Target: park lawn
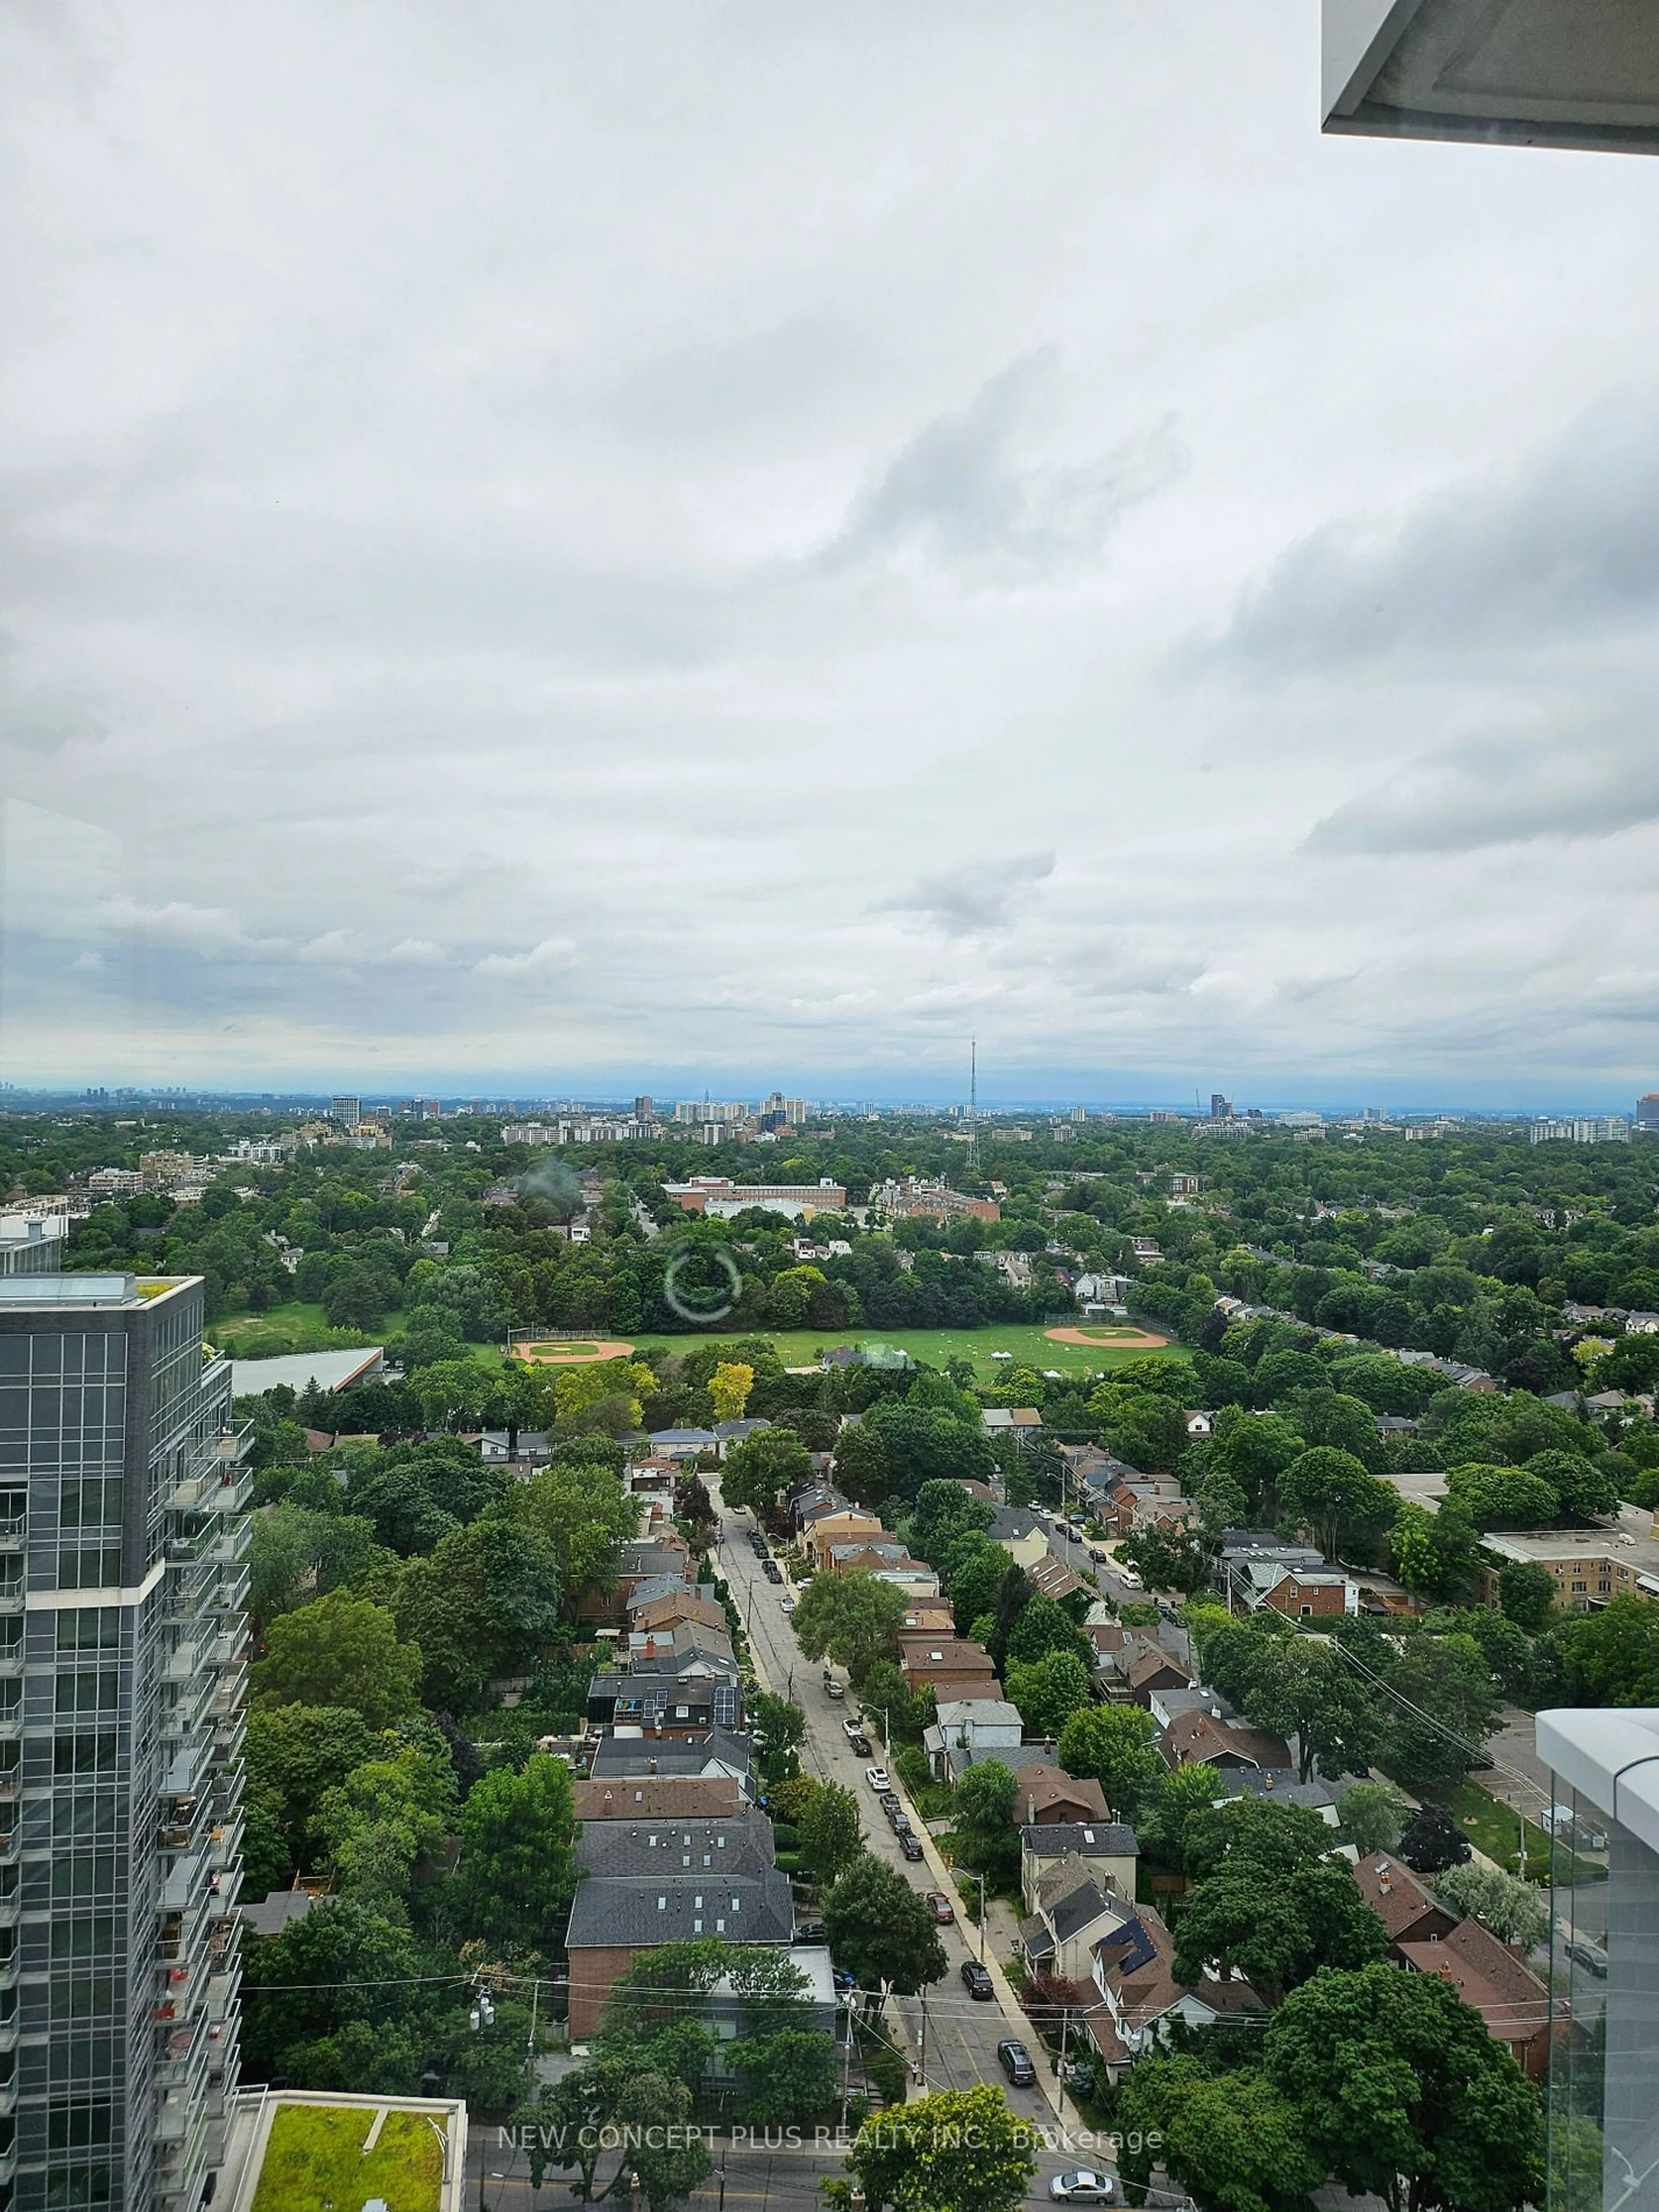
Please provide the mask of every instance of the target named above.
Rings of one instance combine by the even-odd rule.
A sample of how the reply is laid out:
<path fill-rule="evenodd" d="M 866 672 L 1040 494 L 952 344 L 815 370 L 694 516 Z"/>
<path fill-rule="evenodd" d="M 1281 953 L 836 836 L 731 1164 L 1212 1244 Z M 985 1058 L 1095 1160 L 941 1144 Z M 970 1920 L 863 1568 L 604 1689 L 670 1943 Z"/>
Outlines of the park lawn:
<path fill-rule="evenodd" d="M 252 2212 L 349 2212 L 379 2197 L 392 2212 L 439 2212 L 442 2176 L 442 2150 L 434 2127 L 420 2113 L 388 2112 L 374 2149 L 365 2155 L 362 2148 L 374 2123 L 374 2113 L 365 2107 L 283 2105 L 274 2115 Z"/>
<path fill-rule="evenodd" d="M 978 1382 L 989 1383 L 1005 1363 L 993 1363 L 993 1352 L 1008 1351 L 1016 1364 L 1082 1377 L 1149 1354 L 1142 1348 L 1067 1346 L 1050 1341 L 1041 1325 L 993 1323 L 974 1329 L 890 1330 L 866 1327 L 854 1331 L 743 1332 L 766 1335 L 786 1366 L 810 1364 L 820 1352 L 839 1344 L 895 1346 L 919 1362 L 941 1369 L 951 1358 L 971 1360 Z M 728 1333 L 638 1335 L 620 1331 L 640 1351 L 660 1349 L 681 1353 L 706 1344 L 730 1341 Z M 1186 1350 L 1172 1342 L 1169 1348 L 1172 1353 Z"/>
<path fill-rule="evenodd" d="M 1470 1778 L 1456 1784 L 1424 1793 L 1450 1813 L 1462 1832 L 1478 1850 L 1509 1872 L 1517 1872 L 1519 1814 Z M 1579 1857 L 1563 1849 L 1559 1855 L 1559 1873 L 1563 1882 L 1605 1880 L 1607 1869 L 1597 1861 Z M 1528 1820 L 1524 1822 L 1526 1857 L 1534 1866 L 1549 1864 L 1553 1844 L 1548 1833 Z"/>
<path fill-rule="evenodd" d="M 322 1350 L 367 1347 L 385 1343 L 401 1324 L 401 1316 L 389 1314 L 376 1332 L 330 1328 L 321 1304 L 294 1300 L 257 1315 L 245 1310 L 222 1316 L 208 1326 L 207 1335 L 218 1349 L 235 1359 L 258 1359 Z M 499 1344 L 472 1342 L 466 1347 L 471 1358 L 489 1367 L 502 1364 L 503 1351 Z"/>

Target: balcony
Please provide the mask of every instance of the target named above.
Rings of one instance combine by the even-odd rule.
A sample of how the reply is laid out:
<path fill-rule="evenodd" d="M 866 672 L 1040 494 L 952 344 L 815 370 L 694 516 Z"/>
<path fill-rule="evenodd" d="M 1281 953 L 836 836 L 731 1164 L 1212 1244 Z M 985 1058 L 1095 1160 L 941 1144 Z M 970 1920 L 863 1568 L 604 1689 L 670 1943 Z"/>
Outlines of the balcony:
<path fill-rule="evenodd" d="M 26 1540 L 27 1532 L 27 1513 L 9 1513 L 0 1516 L 0 1551 L 12 1551 L 21 1548 Z"/>
<path fill-rule="evenodd" d="M 214 1827 L 210 1837 L 210 1865 L 216 1871 L 222 1871 L 238 1857 L 241 1846 L 244 1822 L 239 1811 L 233 1819 Z"/>
<path fill-rule="evenodd" d="M 250 1537 L 248 1524 L 242 1519 L 225 1526 L 209 1545 L 206 1555 L 213 1563 L 222 1567 L 237 1567 L 245 1558 Z"/>
<path fill-rule="evenodd" d="M 206 1649 L 205 1639 L 192 1642 L 185 1639 L 176 1644 L 168 1656 L 162 1671 L 162 1680 L 172 1683 L 186 1681 L 197 1674 L 203 1665 Z"/>

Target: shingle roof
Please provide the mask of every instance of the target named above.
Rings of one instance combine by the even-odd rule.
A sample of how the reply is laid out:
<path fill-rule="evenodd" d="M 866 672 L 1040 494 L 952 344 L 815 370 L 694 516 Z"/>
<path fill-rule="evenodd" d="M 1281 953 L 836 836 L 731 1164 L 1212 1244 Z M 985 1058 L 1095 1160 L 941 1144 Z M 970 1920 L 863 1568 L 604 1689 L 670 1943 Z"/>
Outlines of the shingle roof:
<path fill-rule="evenodd" d="M 1360 1859 L 1353 1868 L 1354 1879 L 1368 1905 L 1377 1916 L 1390 1940 L 1397 1942 L 1407 1931 L 1430 1917 L 1450 1923 L 1456 1917 L 1440 1906 L 1424 1885 L 1394 1855 L 1377 1852 Z"/>
<path fill-rule="evenodd" d="M 746 1808 L 700 1820 L 688 1816 L 653 1820 L 604 1820 L 583 1831 L 576 1844 L 577 1861 L 589 1877 L 656 1876 L 690 1871 L 705 1875 L 762 1875 L 773 1865 L 773 1826 L 763 1813 Z"/>
<path fill-rule="evenodd" d="M 647 1947 L 720 1933 L 732 1942 L 788 1943 L 793 1929 L 793 1901 L 788 1877 L 774 1867 L 757 1875 L 687 1871 L 678 1866 L 659 1876 L 592 1876 L 578 1884 L 566 1939 L 566 1949 Z"/>
<path fill-rule="evenodd" d="M 673 1819 L 698 1820 L 724 1813 L 736 1814 L 744 1802 L 738 1781 L 730 1776 L 678 1773 L 647 1777 L 617 1777 L 577 1779 L 572 1787 L 576 1820 L 586 1824 Z"/>
<path fill-rule="evenodd" d="M 1019 1807 L 1029 1815 L 1053 1806 L 1073 1804 L 1091 1814 L 1097 1808 L 1101 1826 L 1109 1823 L 1109 1814 L 1100 1783 L 1093 1778 L 1075 1778 L 1046 1765 L 1028 1763 L 1018 1772 Z"/>
<path fill-rule="evenodd" d="M 650 1736 L 604 1738 L 595 1748 L 592 1768 L 594 1778 L 701 1773 L 706 1766 L 717 1760 L 747 1776 L 751 1764 L 750 1738 L 717 1728 L 694 1737 L 659 1738 Z"/>
<path fill-rule="evenodd" d="M 1400 1955 L 1419 1972 L 1437 1973 L 1448 1981 L 1465 2002 L 1480 2012 L 1495 2039 L 1508 2044 L 1523 2042 L 1548 2022 L 1550 2002 L 1547 1986 L 1489 1930 L 1472 1919 L 1464 1919 L 1440 1938 L 1399 1944 Z"/>
<path fill-rule="evenodd" d="M 1068 1855 L 1084 1858 L 1137 1856 L 1139 1850 L 1135 1832 L 1128 1824 L 1109 1821 L 1097 1823 L 1032 1824 L 1021 1826 L 1022 1846 L 1040 1859 L 1061 1858 Z"/>

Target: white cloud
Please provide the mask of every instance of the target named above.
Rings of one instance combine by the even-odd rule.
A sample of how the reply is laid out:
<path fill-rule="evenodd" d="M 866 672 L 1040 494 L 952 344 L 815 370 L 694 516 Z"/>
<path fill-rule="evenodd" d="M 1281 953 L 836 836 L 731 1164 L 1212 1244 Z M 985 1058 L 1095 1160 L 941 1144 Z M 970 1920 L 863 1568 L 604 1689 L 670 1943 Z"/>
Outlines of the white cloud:
<path fill-rule="evenodd" d="M 360 957 L 361 954 L 356 941 L 347 931 L 337 928 L 320 934 L 300 947 L 295 957 L 301 962 L 322 964 L 341 964 L 349 963 Z"/>
<path fill-rule="evenodd" d="M 405 938 L 383 952 L 374 957 L 375 964 L 384 966 L 421 968 L 439 968 L 447 965 L 448 957 L 444 948 L 429 939 Z"/>
<path fill-rule="evenodd" d="M 159 948 L 191 953 L 208 958 L 238 960 L 264 959 L 281 951 L 278 940 L 257 939 L 249 934 L 236 915 L 225 908 L 200 906 L 180 899 L 148 905 L 125 895 L 106 901 L 98 910 L 97 919 L 106 926 L 129 933 Z"/>
<path fill-rule="evenodd" d="M 475 964 L 474 972 L 479 975 L 533 978 L 566 973 L 574 963 L 576 948 L 574 941 L 568 939 L 546 939 L 520 953 L 488 955 Z"/>

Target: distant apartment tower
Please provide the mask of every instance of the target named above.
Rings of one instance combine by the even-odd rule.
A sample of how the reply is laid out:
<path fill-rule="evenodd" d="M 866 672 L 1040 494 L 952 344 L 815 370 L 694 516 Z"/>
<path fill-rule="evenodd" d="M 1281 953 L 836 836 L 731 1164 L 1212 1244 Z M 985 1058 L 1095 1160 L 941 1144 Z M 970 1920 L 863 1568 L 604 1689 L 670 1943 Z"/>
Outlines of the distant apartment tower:
<path fill-rule="evenodd" d="M 1233 1102 L 1224 1094 L 1212 1093 L 1210 1101 L 1209 1112 L 1211 1120 L 1226 1120 L 1233 1117 Z"/>
<path fill-rule="evenodd" d="M 634 1102 L 634 1119 L 639 1122 L 650 1122 L 654 1120 L 654 1101 L 649 1094 L 640 1094 L 635 1096 Z"/>
<path fill-rule="evenodd" d="M 1636 1122 L 1638 1129 L 1644 1132 L 1659 1133 L 1659 1092 L 1644 1094 L 1637 1103 Z"/>
<path fill-rule="evenodd" d="M 0 2200 L 13 2207 L 99 2208 L 99 2212 L 195 2212 L 221 2157 L 227 2100 L 236 2086 L 235 1901 L 240 1881 L 247 1482 L 230 1424 L 230 1363 L 204 1359 L 202 1279 L 42 1273 L 0 1274 Z"/>
<path fill-rule="evenodd" d="M 331 1098 L 328 1118 L 349 1128 L 356 1127 L 362 1118 L 361 1097 L 349 1094 L 341 1094 Z"/>
<path fill-rule="evenodd" d="M 1085 1106 L 1077 1105 L 1069 1109 L 1069 1119 L 1074 1124 L 1082 1124 L 1087 1121 L 1088 1111 Z"/>
<path fill-rule="evenodd" d="M 1631 1142 L 1632 1133 L 1631 1123 L 1622 1117 L 1578 1117 L 1571 1120 L 1542 1118 L 1532 1124 L 1528 1137 L 1534 1145 L 1553 1141 L 1568 1141 L 1582 1145 Z"/>

